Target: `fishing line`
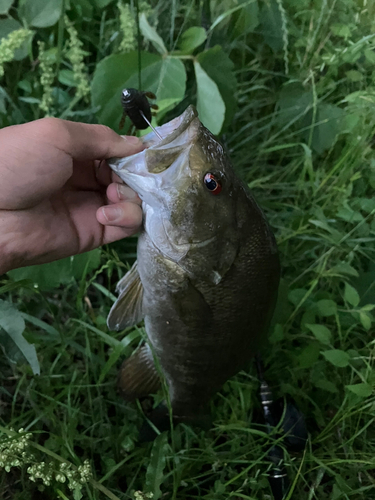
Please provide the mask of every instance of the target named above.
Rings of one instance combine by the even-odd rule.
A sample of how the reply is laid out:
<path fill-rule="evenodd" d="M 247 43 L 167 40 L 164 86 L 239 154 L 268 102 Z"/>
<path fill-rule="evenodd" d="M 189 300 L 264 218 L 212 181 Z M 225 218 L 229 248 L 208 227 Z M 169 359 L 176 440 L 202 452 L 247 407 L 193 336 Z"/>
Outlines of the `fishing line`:
<path fill-rule="evenodd" d="M 141 44 L 140 24 L 139 21 L 139 7 L 138 0 L 135 0 L 136 12 L 137 35 L 138 51 L 138 90 L 142 91 L 141 90 L 142 88 L 141 69 L 141 48 L 140 50 Z"/>
<path fill-rule="evenodd" d="M 141 91 L 142 89 L 141 65 L 141 36 L 140 32 L 139 13 L 139 4 L 138 0 L 135 0 L 136 12 L 137 35 L 138 49 L 138 90 Z M 163 138 L 158 132 L 155 128 L 146 117 L 142 110 L 138 110 L 145 121 L 153 131 L 159 138 L 161 140 L 163 140 Z"/>
<path fill-rule="evenodd" d="M 142 110 L 139 110 L 139 112 L 143 118 L 156 135 L 158 136 L 160 140 L 163 140 L 163 138 L 156 129 L 150 122 L 145 115 Z"/>

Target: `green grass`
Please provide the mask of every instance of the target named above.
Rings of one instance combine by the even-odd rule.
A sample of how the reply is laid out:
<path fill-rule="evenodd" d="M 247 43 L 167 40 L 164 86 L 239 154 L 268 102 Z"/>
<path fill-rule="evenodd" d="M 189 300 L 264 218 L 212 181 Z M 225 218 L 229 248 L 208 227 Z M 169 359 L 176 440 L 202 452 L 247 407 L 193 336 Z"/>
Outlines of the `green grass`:
<path fill-rule="evenodd" d="M 224 129 L 222 139 L 240 175 L 247 180 L 276 233 L 281 258 L 282 276 L 278 305 L 268 343 L 264 345 L 265 375 L 276 396 L 292 396 L 305 414 L 310 437 L 304 453 L 284 455 L 293 488 L 288 498 L 312 500 L 375 499 L 375 408 L 373 364 L 375 209 L 373 194 L 375 186 L 375 88 L 372 70 L 375 64 L 374 5 L 371 1 L 298 0 L 262 1 L 248 6 L 245 14 L 229 13 L 237 4 L 228 0 L 211 4 L 211 19 L 228 14 L 212 33 L 210 46 L 220 43 L 233 62 L 237 83 L 235 116 Z M 30 433 L 28 464 L 0 470 L 0 497 L 4 499 L 60 498 L 117 499 L 134 498 L 134 491 L 154 492 L 155 498 L 197 500 L 270 499 L 267 453 L 279 436 L 268 436 L 260 419 L 259 386 L 254 365 L 228 382 L 210 404 L 214 425 L 209 432 L 180 425 L 169 439 L 162 435 L 152 444 L 138 444 L 137 437 L 145 408 L 122 401 L 115 387 L 118 365 L 146 335 L 142 327 L 116 333 L 107 331 L 105 321 L 113 300 L 108 293 L 135 257 L 135 238 L 106 247 L 86 275 L 78 261 L 75 270 L 60 263 L 61 281 L 48 290 L 33 273 L 1 278 L 1 287 L 23 278 L 31 281 L 16 283 L 10 291 L 3 290 L 2 298 L 15 304 L 26 321 L 25 337 L 35 344 L 42 373 L 37 377 L 12 346 L 4 343 L 7 355 L 1 355 L 0 428 L 0 456 L 8 449 L 8 463 L 17 458 L 9 440 L 21 427 Z M 119 41 L 110 37 L 120 27 L 115 3 L 102 8 L 80 0 L 68 12 L 88 53 L 87 67 L 91 78 L 99 61 L 117 49 Z M 9 64 L 1 86 L 5 109 L 0 116 L 2 126 L 44 116 L 37 105 L 43 94 L 38 70 L 34 71 L 29 57 Z M 201 23 L 197 4 L 174 2 L 171 17 L 170 2 L 161 0 L 154 4 L 159 33 L 170 50 L 184 29 Z M 66 484 L 53 480 L 45 487 L 40 479 L 30 482 L 27 466 L 44 462 L 55 472 L 61 462 L 70 462 L 72 471 L 88 458 L 94 477 L 80 489 L 71 492 Z M 83 100 L 74 100 L 74 87 L 55 81 L 53 115 L 93 122 L 97 120 L 95 108 Z M 52 27 L 36 29 L 36 37 L 61 51 L 61 67 L 72 69 L 62 51 L 66 35 L 60 22 Z M 187 96 L 170 115 L 194 101 L 197 92 L 191 61 L 187 61 Z M 78 19 L 80 8 L 85 14 Z M 9 14 L 19 15 L 15 8 Z"/>

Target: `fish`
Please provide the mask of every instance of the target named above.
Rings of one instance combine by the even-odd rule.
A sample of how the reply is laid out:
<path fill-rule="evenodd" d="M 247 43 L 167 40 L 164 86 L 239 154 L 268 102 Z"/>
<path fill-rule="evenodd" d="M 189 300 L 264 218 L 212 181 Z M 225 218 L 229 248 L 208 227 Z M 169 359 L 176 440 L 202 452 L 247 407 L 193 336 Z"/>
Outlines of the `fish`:
<path fill-rule="evenodd" d="M 244 182 L 239 178 L 221 144 L 200 121 L 195 106 L 190 106 L 179 116 L 141 138 L 146 148 L 141 152 L 126 158 L 113 158 L 108 161 L 109 166 L 127 185 L 137 192 L 142 201 L 143 225 L 137 244 L 137 261 L 117 285 L 118 298 L 110 311 L 107 322 L 109 330 L 120 330 L 144 322 L 148 341 L 123 363 L 119 375 L 119 386 L 124 398 L 130 401 L 155 393 L 160 386 L 160 371 L 168 387 L 170 407 L 175 421 L 192 422 L 207 414 L 208 403 L 228 379 L 246 367 L 257 352 L 262 341 L 266 338 L 276 301 L 280 276 L 279 255 L 274 235 L 263 213 Z"/>

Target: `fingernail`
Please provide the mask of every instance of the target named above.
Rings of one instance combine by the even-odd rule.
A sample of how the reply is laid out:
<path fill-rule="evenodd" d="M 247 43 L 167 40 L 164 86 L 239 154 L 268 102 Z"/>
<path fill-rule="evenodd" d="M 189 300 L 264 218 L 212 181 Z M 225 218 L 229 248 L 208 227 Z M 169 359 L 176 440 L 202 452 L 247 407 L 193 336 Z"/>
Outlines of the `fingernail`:
<path fill-rule="evenodd" d="M 123 210 L 119 207 L 113 206 L 107 206 L 102 208 L 102 212 L 107 222 L 115 222 L 121 218 L 123 214 Z"/>
<path fill-rule="evenodd" d="M 138 144 L 142 144 L 142 142 L 138 137 L 134 136 L 130 136 L 122 135 L 121 137 L 131 144 L 138 145 Z"/>
<path fill-rule="evenodd" d="M 121 200 L 129 200 L 129 201 L 137 199 L 138 197 L 137 193 L 134 190 L 127 186 L 118 183 L 117 186 L 117 190 L 118 198 Z"/>

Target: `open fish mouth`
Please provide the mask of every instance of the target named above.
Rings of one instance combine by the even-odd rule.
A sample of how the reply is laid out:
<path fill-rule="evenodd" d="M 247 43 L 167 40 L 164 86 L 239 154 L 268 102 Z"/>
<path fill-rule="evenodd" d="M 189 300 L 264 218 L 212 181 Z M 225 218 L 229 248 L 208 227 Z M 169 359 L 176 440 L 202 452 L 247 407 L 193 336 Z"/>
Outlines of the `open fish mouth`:
<path fill-rule="evenodd" d="M 110 167 L 126 182 L 129 180 L 120 175 L 137 171 L 138 175 L 157 174 L 163 172 L 169 168 L 188 147 L 197 132 L 199 124 L 198 114 L 194 106 L 190 105 L 181 115 L 162 125 L 155 128 L 156 132 L 152 131 L 140 139 L 147 149 L 130 157 L 120 158 L 112 158 L 107 161 Z M 140 167 L 142 163 L 147 165 L 146 169 Z M 197 126 L 192 126 L 194 121 Z"/>
<path fill-rule="evenodd" d="M 141 138 L 142 141 L 148 149 L 155 147 L 155 146 L 160 147 L 171 143 L 186 130 L 194 119 L 198 117 L 198 113 L 193 105 L 190 105 L 181 115 L 162 125 L 154 128 L 162 138 L 161 140 L 153 130 L 151 132 Z"/>

